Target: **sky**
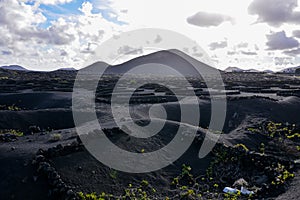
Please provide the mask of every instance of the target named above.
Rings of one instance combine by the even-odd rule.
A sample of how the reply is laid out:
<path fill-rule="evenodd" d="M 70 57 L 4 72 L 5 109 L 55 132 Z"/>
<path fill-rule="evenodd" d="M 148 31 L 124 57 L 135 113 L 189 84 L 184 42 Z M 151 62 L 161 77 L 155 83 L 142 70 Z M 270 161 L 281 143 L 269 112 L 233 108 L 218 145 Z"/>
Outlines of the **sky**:
<path fill-rule="evenodd" d="M 0 65 L 6 65 L 17 64 L 33 70 L 47 71 L 62 68 L 74 68 L 79 69 L 83 67 L 86 60 L 91 56 L 98 45 L 110 38 L 123 32 L 143 28 L 160 28 L 175 31 L 184 35 L 197 42 L 209 55 L 217 68 L 222 69 L 229 67 L 238 67 L 244 69 L 270 70 L 277 71 L 286 68 L 300 65 L 300 0 L 183 0 L 53 0 L 0 0 Z"/>

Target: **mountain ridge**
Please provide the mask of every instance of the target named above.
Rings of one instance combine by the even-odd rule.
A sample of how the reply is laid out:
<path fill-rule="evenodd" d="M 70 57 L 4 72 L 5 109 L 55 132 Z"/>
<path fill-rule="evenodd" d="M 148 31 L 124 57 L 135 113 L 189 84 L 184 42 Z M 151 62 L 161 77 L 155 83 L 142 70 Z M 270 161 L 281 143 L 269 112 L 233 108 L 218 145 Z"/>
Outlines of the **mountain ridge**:
<path fill-rule="evenodd" d="M 123 74 L 129 72 L 133 74 L 161 75 L 165 76 L 172 75 L 177 76 L 179 72 L 179 74 L 186 76 L 192 76 L 199 75 L 199 70 L 204 70 L 210 73 L 217 69 L 210 66 L 178 50 L 172 49 L 166 50 L 159 51 L 146 55 L 140 56 L 125 62 L 121 64 L 114 65 L 110 65 L 104 62 L 97 62 L 90 65 L 83 69 L 83 70 L 92 72 L 98 68 L 105 69 L 106 67 L 105 74 Z M 137 66 L 144 66 L 143 68 L 141 67 L 140 68 Z M 146 67 L 143 65 L 147 65 L 150 67 Z M 137 67 L 139 69 L 133 69 Z M 171 67 L 174 70 L 170 70 Z"/>
<path fill-rule="evenodd" d="M 137 57 L 120 64 L 113 65 L 100 61 L 94 63 L 81 69 L 95 68 L 92 70 L 96 70 L 99 66 L 107 68 L 106 73 L 118 74 L 122 74 L 128 71 L 137 66 L 146 64 L 153 63 L 171 66 L 187 75 L 193 75 L 198 73 L 197 70 L 191 68 L 205 67 L 209 67 L 213 69 L 216 69 L 194 58 L 179 50 L 175 49 L 170 49 L 168 50 L 163 50 L 148 54 Z M 260 71 L 255 69 L 244 69 L 237 67 L 228 67 L 223 70 L 218 71 L 231 72 L 251 72 L 256 73 L 260 72 L 265 73 L 287 73 L 291 74 L 296 73 L 296 69 L 300 69 L 300 65 L 295 67 L 290 67 L 279 71 L 265 70 Z M 20 71 L 37 71 L 35 70 L 30 70 L 22 66 L 18 65 L 5 65 L 0 67 L 0 69 Z M 47 72 L 60 71 L 78 71 L 77 69 L 70 67 L 65 68 L 61 68 L 54 70 L 50 70 Z M 156 68 L 156 73 L 161 73 L 161 75 L 169 75 L 166 70 Z M 188 72 L 183 68 L 176 66 L 179 63 L 188 68 L 189 68 L 190 72 Z M 145 70 L 145 74 L 153 72 L 153 68 Z M 178 63 L 171 60 L 175 59 Z"/>
<path fill-rule="evenodd" d="M 1 69 L 11 70 L 20 71 L 31 71 L 19 65 L 6 65 L 4 66 L 0 66 Z"/>

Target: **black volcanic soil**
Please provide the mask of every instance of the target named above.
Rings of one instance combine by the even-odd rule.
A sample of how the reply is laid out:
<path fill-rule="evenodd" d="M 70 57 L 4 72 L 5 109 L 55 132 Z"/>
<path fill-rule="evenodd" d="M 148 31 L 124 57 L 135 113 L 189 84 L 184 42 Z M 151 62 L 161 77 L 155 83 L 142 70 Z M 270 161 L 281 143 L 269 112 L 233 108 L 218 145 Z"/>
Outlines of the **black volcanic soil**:
<path fill-rule="evenodd" d="M 0 168 L 1 172 L 0 187 L 1 198 L 6 199 L 49 199 L 49 191 L 47 181 L 43 178 L 37 178 L 36 172 L 32 166 L 32 160 L 37 152 L 40 148 L 47 149 L 57 145 L 57 143 L 53 143 L 49 142 L 51 133 L 47 134 L 43 134 L 37 133 L 37 134 L 20 137 L 17 141 L 13 142 L 7 142 L 5 143 L 1 142 L 0 149 Z M 59 132 L 63 132 L 63 137 L 60 143 L 65 145 L 69 143 L 72 137 L 75 133 L 72 134 L 70 130 L 61 130 Z M 53 131 L 53 133 L 57 133 L 58 131 Z"/>
<path fill-rule="evenodd" d="M 297 130 L 300 125 L 300 79 L 292 76 L 260 73 L 222 73 L 227 91 L 235 91 L 227 94 L 227 114 L 223 133 L 215 150 L 204 159 L 197 158 L 205 130 L 209 124 L 210 114 L 210 100 L 205 90 L 205 85 L 200 80 L 190 77 L 190 82 L 197 90 L 202 118 L 199 123 L 200 127 L 197 138 L 187 152 L 177 161 L 172 165 L 158 171 L 146 174 L 130 174 L 122 172 L 116 172 L 97 161 L 83 148 L 78 151 L 63 153 L 57 150 L 49 154 L 49 150 L 61 144 L 63 148 L 77 141 L 72 114 L 71 93 L 76 72 L 68 71 L 59 71 L 46 73 L 38 72 L 18 72 L 6 70 L 0 70 L 0 123 L 1 135 L 17 130 L 24 132 L 24 136 L 17 137 L 17 140 L 5 141 L 0 136 L 0 199 L 68 199 L 53 192 L 53 188 L 46 176 L 39 174 L 32 163 L 39 149 L 43 149 L 47 160 L 57 171 L 69 190 L 74 192 L 95 193 L 107 192 L 116 195 L 122 195 L 129 184 L 137 185 L 143 180 L 147 180 L 151 186 L 155 186 L 158 200 L 167 196 L 181 199 L 176 194 L 177 189 L 170 185 L 174 177 L 179 176 L 183 163 L 192 167 L 191 173 L 196 177 L 205 175 L 212 161 L 216 159 L 219 150 L 228 151 L 234 157 L 235 153 L 243 155 L 239 160 L 257 159 L 257 162 L 251 162 L 246 166 L 238 162 L 234 164 L 229 161 L 223 161 L 228 166 L 238 166 L 237 172 L 232 174 L 231 168 L 220 167 L 221 172 L 214 170 L 219 173 L 228 173 L 233 179 L 244 178 L 251 186 L 266 187 L 257 185 L 252 179 L 253 175 L 264 176 L 254 169 L 262 167 L 256 163 L 262 163 L 264 169 L 272 166 L 272 162 L 285 163 L 295 175 L 295 178 L 288 180 L 282 187 L 273 189 L 270 182 L 265 182 L 269 189 L 263 189 L 264 193 L 259 195 L 254 198 L 299 199 L 299 167 L 293 162 L 300 158 L 299 152 L 296 147 L 300 145 L 299 140 L 274 138 L 270 137 L 263 128 L 270 120 L 291 127 L 294 123 Z M 111 139 L 117 144 L 133 151 L 138 151 L 146 144 L 150 151 L 169 141 L 175 131 L 179 121 L 176 100 L 169 98 L 167 92 L 162 88 L 149 87 L 141 88 L 136 93 L 137 98 L 132 100 L 132 109 L 135 117 L 146 120 L 148 109 L 153 103 L 162 104 L 169 113 L 167 127 L 161 132 L 160 137 L 144 143 L 138 143 L 134 140 L 128 142 L 128 136 L 119 132 L 112 120 L 108 102 L 112 88 L 119 76 L 107 76 L 99 84 L 98 92 L 96 96 L 97 112 L 100 121 L 108 130 L 112 130 Z M 225 176 L 225 184 L 213 175 L 215 181 L 221 186 L 217 189 L 211 189 L 211 192 L 220 194 L 220 199 L 224 198 L 222 192 L 223 186 L 232 186 L 234 181 Z M 253 155 L 232 147 L 238 144 L 243 144 L 252 152 L 256 152 Z M 260 152 L 262 142 L 265 146 L 265 158 L 255 154 Z M 209 198 L 213 194 L 204 193 L 202 198 Z M 221 98 L 224 93 L 216 93 L 215 98 Z M 52 141 L 55 134 L 60 136 L 57 141 Z M 254 133 L 248 128 L 257 129 L 260 133 Z M 120 98 L 130 90 L 124 90 Z M 275 177 L 266 173 L 270 179 Z M 210 180 L 206 180 L 206 184 L 200 183 L 209 185 Z M 223 147 L 223 142 L 228 147 Z M 218 197 L 212 196 L 212 200 Z"/>

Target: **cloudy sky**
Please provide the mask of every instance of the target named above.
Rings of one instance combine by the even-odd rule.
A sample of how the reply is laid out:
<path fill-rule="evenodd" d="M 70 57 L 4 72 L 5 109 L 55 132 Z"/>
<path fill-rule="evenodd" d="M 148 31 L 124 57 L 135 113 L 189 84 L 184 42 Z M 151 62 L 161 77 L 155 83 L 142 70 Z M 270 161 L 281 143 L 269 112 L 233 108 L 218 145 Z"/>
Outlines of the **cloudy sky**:
<path fill-rule="evenodd" d="M 252 68 L 260 70 L 271 69 L 277 71 L 287 67 L 300 65 L 300 8 L 298 0 L 176 0 L 0 0 L 0 65 L 19 64 L 29 69 L 40 70 L 52 70 L 65 67 L 81 68 L 97 46 L 102 42 L 122 32 L 143 28 L 160 28 L 172 30 L 185 35 L 196 41 L 210 56 L 218 68 L 224 69 L 230 66 L 247 69 Z"/>

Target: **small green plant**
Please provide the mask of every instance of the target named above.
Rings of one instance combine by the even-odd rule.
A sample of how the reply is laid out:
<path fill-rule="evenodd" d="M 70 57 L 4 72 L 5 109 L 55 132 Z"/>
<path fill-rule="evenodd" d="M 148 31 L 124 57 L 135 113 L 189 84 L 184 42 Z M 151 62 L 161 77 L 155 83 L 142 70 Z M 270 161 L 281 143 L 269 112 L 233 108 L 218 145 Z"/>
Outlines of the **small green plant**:
<path fill-rule="evenodd" d="M 233 147 L 237 148 L 241 148 L 245 151 L 247 152 L 250 150 L 245 146 L 247 145 L 241 144 L 237 144 Z"/>
<path fill-rule="evenodd" d="M 129 84 L 132 85 L 134 85 L 138 82 L 135 80 L 130 80 Z"/>
<path fill-rule="evenodd" d="M 19 137 L 23 136 L 25 134 L 23 132 L 16 130 L 10 130 L 10 133 L 15 135 Z"/>
<path fill-rule="evenodd" d="M 149 184 L 149 182 L 145 180 L 142 180 L 141 184 L 144 186 L 148 186 Z"/>
<path fill-rule="evenodd" d="M 95 193 L 85 194 L 81 192 L 79 192 L 78 195 L 80 199 L 85 200 L 101 200 L 110 199 L 110 198 L 114 196 L 110 194 L 107 194 L 103 192 L 99 195 L 98 195 Z"/>
<path fill-rule="evenodd" d="M 273 185 L 280 185 L 286 183 L 286 181 L 295 177 L 295 175 L 287 170 L 283 164 L 282 166 L 279 162 L 277 168 L 276 166 L 276 171 L 278 174 L 278 176 L 270 183 Z"/>
<path fill-rule="evenodd" d="M 266 144 L 262 143 L 261 142 L 260 147 L 259 149 L 260 153 L 265 154 L 265 145 Z"/>
<path fill-rule="evenodd" d="M 194 197 L 196 193 L 193 189 L 189 189 L 186 187 L 182 187 L 181 190 L 182 190 L 180 194 L 180 197 L 183 198 L 187 197 L 188 198 L 193 199 L 193 195 Z"/>
<path fill-rule="evenodd" d="M 6 77 L 0 77 L 0 80 L 8 80 L 9 78 L 5 76 Z"/>
<path fill-rule="evenodd" d="M 300 134 L 299 133 L 295 133 L 291 135 L 288 135 L 287 138 L 289 139 L 300 138 Z"/>
<path fill-rule="evenodd" d="M 241 195 L 240 191 L 239 191 L 235 194 L 228 194 L 226 193 L 222 196 L 224 196 L 224 200 L 238 200 Z"/>
<path fill-rule="evenodd" d="M 117 171 L 112 169 L 109 173 L 109 176 L 113 179 L 117 179 Z"/>
<path fill-rule="evenodd" d="M 295 133 L 295 128 L 296 128 L 295 124 L 289 125 L 284 125 L 281 123 L 269 122 L 266 127 L 266 135 L 272 138 L 278 138 L 279 142 L 283 142 L 285 139 L 289 139 L 292 140 L 298 138 L 300 138 L 300 134 L 299 133 Z"/>
<path fill-rule="evenodd" d="M 182 166 L 182 175 L 189 175 L 190 177 L 191 167 L 184 164 Z"/>
<path fill-rule="evenodd" d="M 248 128 L 247 129 L 247 130 L 253 133 L 259 133 L 261 131 L 259 129 L 250 127 Z"/>
<path fill-rule="evenodd" d="M 15 111 L 19 111 L 22 109 L 16 106 L 15 105 L 15 104 L 12 105 L 8 105 L 10 106 L 4 105 L 0 105 L 0 109 L 3 110 Z"/>
<path fill-rule="evenodd" d="M 8 133 L 14 135 L 18 136 L 16 137 L 21 137 L 25 134 L 21 131 L 13 129 L 8 129 L 10 130 L 4 130 L 0 131 L 0 134 L 4 134 Z"/>
<path fill-rule="evenodd" d="M 52 142 L 56 142 L 61 140 L 62 139 L 62 135 L 57 133 L 53 134 L 50 135 L 50 140 L 48 141 Z"/>
<path fill-rule="evenodd" d="M 14 105 L 8 106 L 8 110 L 11 111 L 17 111 L 21 110 L 21 109 L 13 104 Z"/>
<path fill-rule="evenodd" d="M 151 186 L 148 181 L 144 180 L 142 180 L 140 185 L 134 188 L 132 184 L 129 184 L 129 187 L 124 190 L 124 194 L 119 198 L 116 199 L 125 199 L 142 200 L 149 200 L 153 199 L 156 193 L 156 189 Z"/>

